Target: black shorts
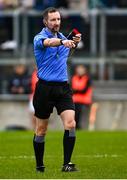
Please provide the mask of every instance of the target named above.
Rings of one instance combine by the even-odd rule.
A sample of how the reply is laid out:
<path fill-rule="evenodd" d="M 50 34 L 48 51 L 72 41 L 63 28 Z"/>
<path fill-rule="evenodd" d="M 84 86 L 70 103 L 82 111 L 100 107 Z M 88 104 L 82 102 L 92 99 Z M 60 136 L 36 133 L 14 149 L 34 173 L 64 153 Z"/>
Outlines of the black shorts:
<path fill-rule="evenodd" d="M 33 99 L 33 104 L 35 111 L 35 116 L 41 119 L 45 119 L 49 118 L 50 114 L 53 112 L 53 108 L 56 107 L 57 111 L 57 112 L 59 115 L 65 110 L 75 110 L 75 107 L 72 98 L 72 91 L 68 83 L 69 82 L 49 82 L 41 80 L 39 80 L 36 85 L 36 87 Z"/>

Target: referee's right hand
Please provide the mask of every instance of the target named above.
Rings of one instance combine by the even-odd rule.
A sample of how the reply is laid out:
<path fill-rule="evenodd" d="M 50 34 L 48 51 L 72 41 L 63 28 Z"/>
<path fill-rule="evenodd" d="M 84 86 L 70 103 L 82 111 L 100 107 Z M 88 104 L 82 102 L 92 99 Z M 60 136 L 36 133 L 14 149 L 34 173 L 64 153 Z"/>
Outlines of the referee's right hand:
<path fill-rule="evenodd" d="M 62 40 L 62 44 L 66 47 L 71 48 L 75 48 L 76 46 L 74 41 L 72 40 Z"/>

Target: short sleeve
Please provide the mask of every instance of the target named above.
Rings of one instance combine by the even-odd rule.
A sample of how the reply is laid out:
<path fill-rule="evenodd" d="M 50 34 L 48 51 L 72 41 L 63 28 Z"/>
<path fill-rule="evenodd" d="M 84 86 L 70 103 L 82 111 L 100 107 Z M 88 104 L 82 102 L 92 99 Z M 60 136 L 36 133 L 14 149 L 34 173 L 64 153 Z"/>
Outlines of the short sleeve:
<path fill-rule="evenodd" d="M 42 35 L 37 35 L 36 37 L 35 35 L 34 42 L 34 46 L 41 48 L 45 48 L 44 47 L 43 43 L 44 41 L 47 37 L 41 36 Z"/>

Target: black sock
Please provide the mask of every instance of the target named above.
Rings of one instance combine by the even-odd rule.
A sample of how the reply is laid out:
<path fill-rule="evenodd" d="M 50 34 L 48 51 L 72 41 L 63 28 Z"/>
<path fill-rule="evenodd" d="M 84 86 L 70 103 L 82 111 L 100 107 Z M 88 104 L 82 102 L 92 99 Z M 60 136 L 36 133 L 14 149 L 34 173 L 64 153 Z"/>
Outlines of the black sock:
<path fill-rule="evenodd" d="M 33 144 L 34 150 L 36 161 L 36 166 L 39 167 L 44 165 L 43 161 L 44 151 L 45 142 L 44 141 L 44 136 L 37 136 L 35 135 L 33 140 Z"/>
<path fill-rule="evenodd" d="M 65 130 L 63 140 L 64 155 L 64 165 L 69 163 L 71 161 L 71 157 L 74 147 L 76 137 L 75 136 L 75 129 L 71 130 Z"/>

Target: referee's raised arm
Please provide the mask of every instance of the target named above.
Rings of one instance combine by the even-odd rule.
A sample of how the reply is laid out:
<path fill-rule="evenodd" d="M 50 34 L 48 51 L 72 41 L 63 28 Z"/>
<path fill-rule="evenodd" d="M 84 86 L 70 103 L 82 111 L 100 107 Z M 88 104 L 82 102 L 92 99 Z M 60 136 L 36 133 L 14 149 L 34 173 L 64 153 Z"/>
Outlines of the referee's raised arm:
<path fill-rule="evenodd" d="M 44 46 L 46 47 L 50 46 L 48 47 L 53 47 L 63 45 L 66 47 L 71 48 L 75 48 L 76 46 L 75 42 L 72 40 L 64 40 L 57 38 L 52 38 L 50 39 L 45 39 L 43 43 Z"/>

